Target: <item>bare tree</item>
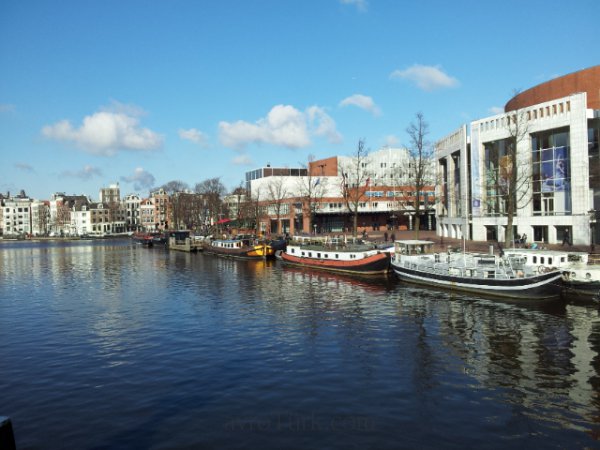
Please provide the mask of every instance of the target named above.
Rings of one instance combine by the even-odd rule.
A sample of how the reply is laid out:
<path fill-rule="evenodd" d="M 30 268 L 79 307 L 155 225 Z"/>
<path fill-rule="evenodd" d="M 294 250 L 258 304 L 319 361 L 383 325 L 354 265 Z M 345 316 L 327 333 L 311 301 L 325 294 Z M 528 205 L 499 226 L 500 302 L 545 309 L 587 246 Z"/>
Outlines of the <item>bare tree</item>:
<path fill-rule="evenodd" d="M 203 199 L 201 195 L 199 194 L 188 192 L 177 192 L 171 196 L 171 207 L 172 223 L 175 228 L 180 229 L 196 230 L 201 224 L 201 219 Z"/>
<path fill-rule="evenodd" d="M 55 225 L 54 223 L 55 229 L 60 233 L 61 237 L 70 224 L 71 220 L 71 210 L 70 205 L 66 202 L 57 203 L 56 215 L 55 220 Z"/>
<path fill-rule="evenodd" d="M 218 222 L 224 212 L 223 207 L 223 197 L 226 191 L 225 187 L 220 180 L 220 177 L 214 177 L 200 182 L 195 185 L 194 191 L 202 196 L 205 210 L 205 223 L 214 223 Z"/>
<path fill-rule="evenodd" d="M 430 188 L 434 182 L 432 170 L 432 164 L 434 153 L 434 149 L 430 142 L 426 139 L 429 132 L 429 124 L 425 121 L 423 113 L 420 112 L 415 115 L 415 121 L 410 123 L 406 130 L 409 137 L 409 144 L 408 148 L 410 155 L 409 159 L 408 178 L 408 186 L 410 186 L 411 191 L 406 191 L 408 196 L 407 203 L 411 205 L 414 212 L 414 220 L 415 239 L 419 237 L 421 210 L 421 200 L 426 210 L 429 200 L 426 188 Z"/>
<path fill-rule="evenodd" d="M 246 194 L 242 194 L 243 189 L 237 189 L 238 195 L 238 199 L 242 202 L 238 204 L 238 215 L 239 221 L 243 223 L 242 228 L 253 229 L 257 237 L 260 231 L 259 227 L 261 218 L 265 215 L 264 207 L 261 203 L 263 200 L 263 193 L 262 188 L 258 187 L 253 189 L 250 195 Z"/>
<path fill-rule="evenodd" d="M 366 192 L 371 181 L 371 174 L 368 169 L 368 151 L 365 147 L 365 140 L 361 138 L 358 142 L 356 151 L 352 156 L 348 165 L 339 167 L 339 171 L 342 177 L 342 194 L 346 207 L 353 218 L 352 227 L 353 236 L 357 237 L 358 215 L 360 204 L 366 199 Z"/>
<path fill-rule="evenodd" d="M 36 218 L 37 222 L 37 227 L 41 235 L 46 235 L 49 233 L 50 217 L 50 212 L 48 207 L 44 203 L 38 209 Z"/>
<path fill-rule="evenodd" d="M 183 181 L 177 180 L 173 180 L 166 183 L 157 189 L 163 189 L 167 194 L 171 196 L 178 192 L 184 192 L 189 190 L 189 185 Z"/>
<path fill-rule="evenodd" d="M 507 113 L 504 119 L 504 125 L 509 137 L 501 140 L 485 143 L 486 187 L 485 203 L 488 214 L 506 215 L 507 225 L 505 229 L 504 242 L 505 247 L 510 246 L 513 240 L 513 222 L 518 209 L 525 207 L 530 201 L 529 191 L 531 176 L 531 166 L 527 152 L 519 153 L 520 143 L 526 141 L 529 135 L 527 111 L 520 109 Z"/>
<path fill-rule="evenodd" d="M 312 174 L 310 170 L 310 163 L 314 161 L 314 155 L 308 155 L 308 164 L 302 166 L 307 169 L 307 175 L 299 177 L 298 182 L 298 189 L 302 203 L 302 212 L 309 217 L 309 226 L 311 229 L 316 226 L 314 220 L 321 201 L 326 191 L 326 186 L 325 179 Z"/>
<path fill-rule="evenodd" d="M 247 192 L 242 181 L 239 186 L 232 191 L 231 195 L 235 197 L 236 201 L 231 210 L 230 213 L 235 213 L 235 217 L 238 221 L 242 221 L 245 217 L 244 204 L 247 198 Z"/>
<path fill-rule="evenodd" d="M 285 184 L 283 177 L 272 177 L 267 186 L 267 192 L 268 198 L 275 212 L 276 217 L 277 229 L 275 232 L 281 232 L 281 215 L 284 205 L 284 201 L 288 196 L 288 190 Z"/>

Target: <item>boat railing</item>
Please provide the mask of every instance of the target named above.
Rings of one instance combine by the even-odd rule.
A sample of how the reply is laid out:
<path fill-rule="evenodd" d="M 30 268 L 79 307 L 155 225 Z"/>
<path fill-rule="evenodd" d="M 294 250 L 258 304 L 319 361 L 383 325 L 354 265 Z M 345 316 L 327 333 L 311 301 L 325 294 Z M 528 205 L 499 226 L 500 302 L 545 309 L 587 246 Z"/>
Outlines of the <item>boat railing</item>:
<path fill-rule="evenodd" d="M 479 278 L 510 279 L 520 277 L 531 276 L 532 274 L 521 269 L 512 268 L 510 260 L 506 261 L 489 254 L 459 254 L 437 253 L 438 254 L 422 255 L 416 258 L 412 258 L 404 259 L 401 265 L 406 268 L 427 273 L 440 274 L 448 274 L 459 277 Z"/>

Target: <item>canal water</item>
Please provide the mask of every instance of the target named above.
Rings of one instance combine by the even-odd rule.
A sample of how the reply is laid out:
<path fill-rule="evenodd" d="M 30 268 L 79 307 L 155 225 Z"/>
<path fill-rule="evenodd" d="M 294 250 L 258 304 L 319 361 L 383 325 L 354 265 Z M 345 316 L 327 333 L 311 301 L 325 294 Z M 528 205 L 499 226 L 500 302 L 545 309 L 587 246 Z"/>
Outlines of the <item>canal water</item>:
<path fill-rule="evenodd" d="M 526 306 L 401 285 L 394 279 L 376 282 L 283 267 L 277 262 L 238 261 L 211 256 L 142 248 L 125 240 L 60 243 L 0 243 L 0 414 L 12 417 L 18 449 L 250 449 L 545 448 L 598 448 L 600 444 L 600 326 L 597 304 L 573 299 Z"/>

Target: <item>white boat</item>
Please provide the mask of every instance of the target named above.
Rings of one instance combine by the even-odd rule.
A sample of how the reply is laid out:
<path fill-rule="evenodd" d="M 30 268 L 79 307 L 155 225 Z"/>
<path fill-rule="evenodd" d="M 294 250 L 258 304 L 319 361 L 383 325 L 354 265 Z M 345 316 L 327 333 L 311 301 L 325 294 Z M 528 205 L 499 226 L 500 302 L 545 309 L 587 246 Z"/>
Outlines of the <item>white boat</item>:
<path fill-rule="evenodd" d="M 295 237 L 293 241 L 287 244 L 286 250 L 277 251 L 277 258 L 289 265 L 364 276 L 369 275 L 386 275 L 390 269 L 390 249 L 379 248 L 373 244 L 344 238 L 323 239 Z"/>
<path fill-rule="evenodd" d="M 525 263 L 524 259 L 516 256 L 464 252 L 460 253 L 438 252 L 433 251 L 434 242 L 417 240 L 402 240 L 395 242 L 395 254 L 391 263 L 392 269 L 402 281 L 497 297 L 516 299 L 543 299 L 559 297 L 562 284 L 562 273 L 558 270 L 551 270 L 541 273 Z"/>
<path fill-rule="evenodd" d="M 566 295 L 573 293 L 590 296 L 594 296 L 598 297 L 600 294 L 600 264 L 592 264 L 588 253 L 575 251 L 561 250 L 533 249 L 525 249 L 514 248 L 504 250 L 505 254 L 518 256 L 524 259 L 526 264 L 533 267 L 535 271 L 537 271 L 541 273 L 558 269 L 562 272 L 564 281 L 564 290 Z"/>

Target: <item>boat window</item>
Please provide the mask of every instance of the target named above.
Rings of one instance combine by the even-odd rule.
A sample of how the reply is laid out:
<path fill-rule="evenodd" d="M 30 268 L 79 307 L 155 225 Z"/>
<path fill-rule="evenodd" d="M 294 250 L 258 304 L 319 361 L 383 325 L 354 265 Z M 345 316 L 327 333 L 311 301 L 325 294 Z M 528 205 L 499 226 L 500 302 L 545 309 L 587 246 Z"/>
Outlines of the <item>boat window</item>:
<path fill-rule="evenodd" d="M 309 252 L 308 255 L 310 257 L 312 257 L 312 252 Z"/>
<path fill-rule="evenodd" d="M 321 254 L 319 251 L 317 254 L 317 258 L 321 258 Z"/>
<path fill-rule="evenodd" d="M 305 256 L 305 252 L 301 252 L 301 256 Z"/>
<path fill-rule="evenodd" d="M 532 259 L 533 263 L 536 264 L 537 262 L 537 256 L 533 256 Z"/>
<path fill-rule="evenodd" d="M 338 259 L 339 259 L 339 254 L 335 254 L 335 258 Z"/>
<path fill-rule="evenodd" d="M 560 262 L 563 263 L 565 262 L 565 257 L 564 256 L 560 258 Z"/>
<path fill-rule="evenodd" d="M 324 258 L 328 258 L 328 254 L 324 254 Z"/>
<path fill-rule="evenodd" d="M 548 260 L 548 264 L 551 265 L 552 265 L 553 261 L 551 257 L 549 257 Z"/>
<path fill-rule="evenodd" d="M 540 262 L 541 264 L 545 264 L 545 257 L 540 257 Z"/>
<path fill-rule="evenodd" d="M 290 253 L 295 253 L 295 249 L 293 248 L 291 248 L 290 251 Z"/>

